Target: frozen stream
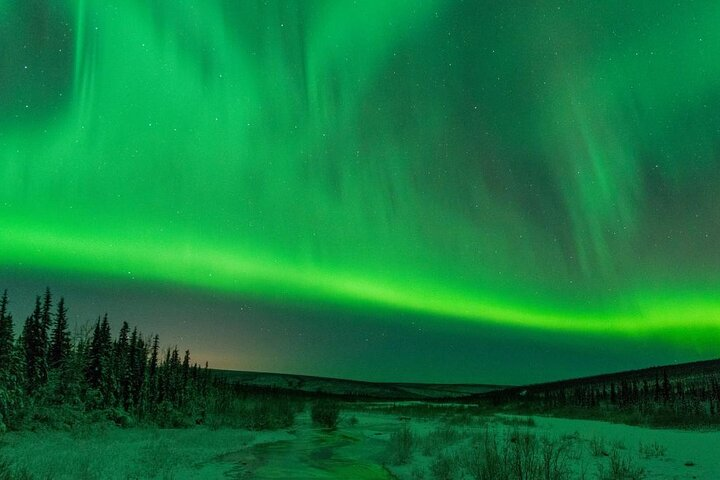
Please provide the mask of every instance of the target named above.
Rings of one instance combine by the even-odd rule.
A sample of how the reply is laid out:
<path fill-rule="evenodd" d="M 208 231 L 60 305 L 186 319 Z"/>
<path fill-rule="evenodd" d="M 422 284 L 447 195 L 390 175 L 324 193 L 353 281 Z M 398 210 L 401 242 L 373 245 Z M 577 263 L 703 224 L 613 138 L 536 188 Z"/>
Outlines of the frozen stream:
<path fill-rule="evenodd" d="M 359 428 L 342 428 L 332 431 L 311 427 L 303 422 L 292 433 L 296 438 L 292 440 L 284 440 L 268 443 L 262 443 L 245 450 L 224 455 L 220 460 L 224 462 L 234 463 L 234 467 L 225 473 L 228 478 L 247 479 L 331 479 L 343 478 L 380 480 L 393 478 L 382 465 L 382 456 L 386 446 L 387 433 L 379 430 L 370 431 Z"/>

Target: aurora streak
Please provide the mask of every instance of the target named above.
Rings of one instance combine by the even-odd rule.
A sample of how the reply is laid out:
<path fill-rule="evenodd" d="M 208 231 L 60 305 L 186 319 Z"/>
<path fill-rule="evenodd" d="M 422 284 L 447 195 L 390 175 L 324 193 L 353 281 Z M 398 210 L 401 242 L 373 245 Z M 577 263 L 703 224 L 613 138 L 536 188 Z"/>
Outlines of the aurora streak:
<path fill-rule="evenodd" d="M 720 343 L 720 22 L 720 4 L 696 2 L 681 6 L 669 1 L 543 2 L 373 1 L 116 1 L 98 0 L 5 2 L 0 0 L 0 267 L 173 285 L 243 295 L 289 305 L 306 302 L 363 311 L 409 311 L 441 323 L 452 321 L 614 337 L 656 337 L 717 354 Z"/>

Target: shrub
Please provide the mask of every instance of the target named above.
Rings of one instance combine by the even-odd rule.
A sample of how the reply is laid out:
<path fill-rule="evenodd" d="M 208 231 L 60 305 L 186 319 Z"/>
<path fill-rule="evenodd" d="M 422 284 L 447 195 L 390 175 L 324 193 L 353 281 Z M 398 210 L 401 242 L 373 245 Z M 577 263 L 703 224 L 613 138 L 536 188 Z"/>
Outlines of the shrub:
<path fill-rule="evenodd" d="M 570 445 L 569 441 L 555 441 L 543 438 L 541 442 L 541 455 L 542 459 L 541 470 L 541 478 L 559 480 L 568 478 L 570 474 L 568 464 Z"/>
<path fill-rule="evenodd" d="M 124 428 L 129 428 L 135 426 L 135 421 L 133 417 L 127 412 L 121 408 L 114 408 L 112 409 L 108 409 L 107 414 L 107 418 L 112 421 L 118 426 Z"/>
<path fill-rule="evenodd" d="M 569 443 L 565 441 L 558 441 L 545 438 L 538 439 L 535 435 L 525 432 L 515 431 L 507 434 L 503 440 L 499 440 L 495 432 L 486 429 L 483 437 L 476 441 L 465 460 L 465 467 L 471 477 L 477 480 L 508 480 L 513 479 L 536 480 L 566 480 L 570 478 L 570 470 L 568 464 L 568 453 Z"/>
<path fill-rule="evenodd" d="M 395 465 L 400 465 L 408 463 L 412 455 L 414 444 L 414 435 L 408 424 L 404 424 L 400 429 L 395 432 L 391 433 L 388 447 L 389 461 Z"/>
<path fill-rule="evenodd" d="M 253 407 L 246 411 L 246 427 L 252 430 L 263 430 L 283 428 L 288 428 L 294 424 L 296 409 L 292 403 L 284 398 L 267 397 L 261 399 L 255 403 Z"/>
<path fill-rule="evenodd" d="M 458 441 L 462 436 L 461 432 L 457 429 L 451 426 L 444 425 L 438 427 L 430 434 L 436 441 L 445 445 L 449 445 L 453 443 Z"/>
<path fill-rule="evenodd" d="M 462 412 L 447 416 L 444 420 L 445 423 L 449 425 L 462 426 L 467 426 L 471 425 L 477 421 L 477 417 L 474 416 L 467 412 Z"/>
<path fill-rule="evenodd" d="M 70 430 L 86 422 L 87 421 L 85 412 L 75 407 L 67 405 L 52 406 L 38 405 L 30 405 L 23 413 L 23 417 L 18 419 L 18 426 L 32 431 L 55 430 Z"/>
<path fill-rule="evenodd" d="M 210 430 L 217 430 L 224 427 L 233 428 L 245 428 L 256 431 L 278 429 L 291 427 L 294 423 L 296 414 L 302 406 L 301 402 L 294 401 L 282 396 L 270 395 L 231 399 L 221 405 L 215 405 L 210 408 L 210 413 L 205 413 L 204 422 Z"/>
<path fill-rule="evenodd" d="M 506 442 L 505 447 L 509 454 L 511 472 L 515 478 L 534 478 L 540 466 L 540 458 L 537 438 L 533 435 L 527 432 L 521 432 L 517 430 L 510 435 L 510 443 Z"/>
<path fill-rule="evenodd" d="M 607 470 L 603 464 L 598 464 L 598 480 L 640 480 L 645 478 L 645 472 L 643 468 L 636 464 L 634 460 L 628 456 L 621 455 L 617 449 L 613 449 L 609 456 L 609 467 Z"/>
<path fill-rule="evenodd" d="M 475 444 L 467 456 L 466 467 L 473 478 L 477 480 L 504 480 L 509 479 L 508 463 L 509 461 L 506 450 L 502 449 L 498 441 L 496 432 L 486 428 L 484 434 Z"/>
<path fill-rule="evenodd" d="M 158 406 L 151 419 L 161 428 L 178 428 L 188 426 L 185 418 L 181 412 L 176 409 L 170 401 L 163 401 Z M 125 420 L 115 415 L 114 411 L 110 410 L 107 418 L 114 421 L 120 426 Z"/>
<path fill-rule="evenodd" d="M 442 451 L 430 465 L 430 471 L 435 479 L 440 480 L 451 480 L 456 476 L 457 466 L 456 458 Z"/>
<path fill-rule="evenodd" d="M 438 450 L 452 445 L 460 440 L 463 436 L 460 430 L 450 425 L 441 425 L 432 431 L 425 437 L 421 439 L 420 444 L 421 451 L 424 456 L 431 456 Z"/>
<path fill-rule="evenodd" d="M 593 456 L 598 457 L 603 456 L 607 456 L 603 439 L 597 436 L 593 436 L 590 440 L 590 450 Z"/>
<path fill-rule="evenodd" d="M 617 439 L 612 442 L 612 448 L 615 450 L 624 450 L 627 448 L 626 447 L 623 441 L 619 439 Z"/>
<path fill-rule="evenodd" d="M 500 423 L 507 426 L 521 427 L 535 427 L 536 425 L 534 418 L 530 417 L 516 417 L 514 416 L 510 417 L 500 416 Z"/>
<path fill-rule="evenodd" d="M 335 428 L 339 421 L 340 408 L 339 403 L 328 400 L 322 400 L 313 404 L 311 410 L 311 418 L 313 423 L 326 428 Z"/>
<path fill-rule="evenodd" d="M 8 461 L 4 460 L 0 460 L 0 480 L 33 480 L 34 477 L 30 474 L 28 470 L 24 468 L 14 469 Z"/>
<path fill-rule="evenodd" d="M 645 458 L 653 458 L 662 457 L 666 455 L 667 449 L 665 446 L 661 445 L 656 441 L 649 444 L 644 444 L 640 441 L 639 448 L 639 453 Z"/>

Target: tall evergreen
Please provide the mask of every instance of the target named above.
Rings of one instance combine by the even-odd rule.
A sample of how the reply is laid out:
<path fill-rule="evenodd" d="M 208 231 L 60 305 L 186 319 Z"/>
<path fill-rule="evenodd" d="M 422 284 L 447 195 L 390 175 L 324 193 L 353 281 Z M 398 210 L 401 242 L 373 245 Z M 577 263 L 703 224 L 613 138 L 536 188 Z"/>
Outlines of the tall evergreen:
<path fill-rule="evenodd" d="M 13 360 L 14 356 L 13 352 L 14 346 L 14 329 L 12 316 L 8 310 L 8 301 L 7 290 L 5 290 L 0 301 L 0 381 L 9 375 L 12 368 Z"/>
<path fill-rule="evenodd" d="M 141 407 L 141 402 L 142 394 L 145 383 L 145 371 L 147 363 L 147 351 L 141 335 L 135 327 L 130 337 L 128 395 L 127 402 L 128 406 L 134 408 L 140 414 L 142 414 Z"/>
<path fill-rule="evenodd" d="M 184 405 L 188 399 L 189 393 L 188 391 L 189 387 L 190 365 L 190 354 L 189 350 L 186 350 L 184 356 L 181 370 L 180 381 L 180 393 L 179 404 Z"/>
<path fill-rule="evenodd" d="M 667 371 L 666 369 L 663 369 L 663 381 L 662 385 L 663 395 L 663 401 L 666 405 L 670 401 L 672 390 L 671 392 L 671 387 Z"/>
<path fill-rule="evenodd" d="M 27 318 L 22 333 L 24 356 L 26 389 L 30 394 L 34 393 L 47 382 L 48 375 L 47 368 L 47 337 L 43 325 L 42 307 L 39 295 L 36 299 L 35 308 L 33 314 Z"/>
<path fill-rule="evenodd" d="M 107 401 L 110 393 L 108 386 L 111 381 L 111 356 L 112 342 L 109 324 L 107 320 L 107 313 L 102 320 L 98 319 L 92 336 L 88 354 L 86 370 L 86 380 L 91 388 L 101 390 Z"/>
<path fill-rule="evenodd" d="M 159 392 L 158 374 L 159 336 L 156 334 L 153 338 L 148 369 L 148 401 L 151 405 L 155 403 L 158 398 Z"/>
<path fill-rule="evenodd" d="M 71 351 L 71 340 L 68 328 L 67 315 L 67 308 L 65 307 L 64 298 L 60 298 L 57 308 L 57 312 L 55 316 L 55 322 L 51 340 L 49 358 L 49 363 L 50 367 L 56 369 L 62 367 L 69 358 Z"/>
<path fill-rule="evenodd" d="M 12 426 L 18 414 L 22 409 L 24 404 L 24 377 L 22 357 L 22 351 L 14 342 L 14 328 L 12 315 L 8 311 L 8 303 L 7 291 L 4 291 L 0 302 L 0 429 L 8 425 Z"/>
<path fill-rule="evenodd" d="M 48 341 L 48 336 L 51 329 L 52 323 L 52 294 L 48 286 L 45 292 L 43 298 L 41 313 L 41 322 L 42 330 L 45 336 L 46 342 Z"/>
<path fill-rule="evenodd" d="M 115 343 L 113 351 L 113 374 L 115 382 L 115 396 L 123 406 L 127 406 L 129 394 L 129 386 L 130 382 L 129 375 L 129 326 L 127 322 L 123 322 L 122 326 L 119 332 L 117 341 Z"/>
<path fill-rule="evenodd" d="M 187 387 L 190 371 L 190 354 L 189 350 L 186 350 L 184 356 L 182 366 L 182 384 L 183 388 Z"/>
<path fill-rule="evenodd" d="M 172 372 L 171 365 L 171 349 L 167 348 L 165 355 L 165 359 L 158 369 L 158 402 L 161 403 L 166 400 L 170 400 L 171 390 L 171 376 Z"/>
<path fill-rule="evenodd" d="M 42 298 L 42 304 L 39 321 L 40 341 L 45 354 L 45 361 L 46 365 L 49 365 L 49 359 L 52 323 L 53 323 L 52 314 L 51 310 L 53 305 L 52 294 L 48 286 L 45 291 Z"/>
<path fill-rule="evenodd" d="M 100 344 L 101 330 L 101 321 L 98 317 L 91 339 L 90 346 L 87 353 L 87 363 L 85 372 L 86 380 L 90 387 L 94 388 L 98 388 L 101 382 L 102 370 L 101 354 L 99 344 Z"/>

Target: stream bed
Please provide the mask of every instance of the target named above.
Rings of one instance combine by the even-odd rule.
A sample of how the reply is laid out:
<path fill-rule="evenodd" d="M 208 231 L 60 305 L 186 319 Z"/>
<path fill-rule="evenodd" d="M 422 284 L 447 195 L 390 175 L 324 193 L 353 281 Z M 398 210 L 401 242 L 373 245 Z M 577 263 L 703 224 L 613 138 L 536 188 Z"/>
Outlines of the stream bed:
<path fill-rule="evenodd" d="M 340 431 L 330 431 L 322 429 L 300 429 L 295 432 L 297 439 L 258 444 L 245 450 L 224 455 L 220 460 L 224 462 L 232 463 L 233 467 L 226 472 L 227 478 L 238 479 L 328 479 L 389 480 L 394 478 L 382 465 L 382 455 L 385 443 L 379 439 Z"/>

